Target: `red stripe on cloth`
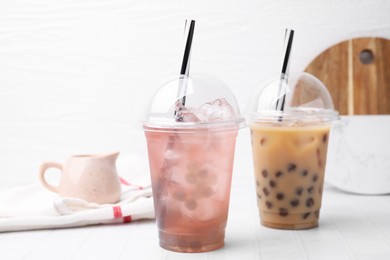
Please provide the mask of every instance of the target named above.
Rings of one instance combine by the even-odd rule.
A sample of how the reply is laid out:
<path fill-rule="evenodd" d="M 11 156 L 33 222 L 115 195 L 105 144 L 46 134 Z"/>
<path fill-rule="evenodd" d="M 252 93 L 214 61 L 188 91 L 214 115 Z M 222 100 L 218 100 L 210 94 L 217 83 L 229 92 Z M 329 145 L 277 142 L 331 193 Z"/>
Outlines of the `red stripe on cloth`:
<path fill-rule="evenodd" d="M 122 217 L 122 213 L 121 208 L 120 206 L 114 206 L 113 208 L 114 218 L 120 218 Z"/>
<path fill-rule="evenodd" d="M 130 216 L 132 215 L 123 217 L 123 223 L 128 223 L 132 222 L 132 217 Z"/>
<path fill-rule="evenodd" d="M 121 184 L 129 186 L 137 187 L 136 188 L 141 190 L 142 188 L 143 190 L 143 187 L 138 185 L 132 184 L 128 182 L 124 179 L 121 177 L 119 177 L 120 179 Z"/>

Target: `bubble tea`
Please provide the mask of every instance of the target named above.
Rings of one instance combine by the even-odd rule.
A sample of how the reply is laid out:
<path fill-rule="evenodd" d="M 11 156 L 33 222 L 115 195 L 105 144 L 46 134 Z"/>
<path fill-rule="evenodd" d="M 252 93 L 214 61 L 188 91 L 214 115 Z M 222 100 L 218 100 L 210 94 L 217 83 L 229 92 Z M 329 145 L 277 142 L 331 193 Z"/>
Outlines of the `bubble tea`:
<path fill-rule="evenodd" d="M 256 195 L 261 224 L 268 227 L 282 229 L 306 229 L 318 226 L 321 205 L 329 135 L 332 121 L 337 120 L 339 115 L 333 109 L 332 100 L 324 85 L 312 75 L 304 73 L 297 80 L 293 81 L 292 87 L 284 85 L 286 105 L 284 111 L 276 111 L 275 106 L 276 100 L 272 98 L 277 96 L 276 91 L 280 82 L 276 81 L 268 85 L 259 92 L 252 101 L 250 124 L 255 175 Z"/>
<path fill-rule="evenodd" d="M 204 252 L 214 250 L 223 246 L 228 213 L 231 181 L 236 138 L 239 129 L 243 124 L 235 99 L 228 89 L 221 82 L 211 78 L 193 77 L 183 77 L 178 80 L 174 80 L 162 86 L 156 93 L 149 106 L 146 119 L 144 123 L 144 129 L 147 142 L 155 210 L 160 243 L 161 247 L 172 251 L 183 252 Z M 177 86 L 181 84 L 185 80 L 189 90 L 186 96 L 186 102 L 185 106 L 176 101 Z"/>

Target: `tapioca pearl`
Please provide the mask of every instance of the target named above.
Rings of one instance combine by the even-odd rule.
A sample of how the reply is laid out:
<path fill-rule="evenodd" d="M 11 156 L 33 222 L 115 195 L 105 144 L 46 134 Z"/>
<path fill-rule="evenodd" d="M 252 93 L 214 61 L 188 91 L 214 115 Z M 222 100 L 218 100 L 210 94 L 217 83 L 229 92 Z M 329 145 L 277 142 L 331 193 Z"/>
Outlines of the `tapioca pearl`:
<path fill-rule="evenodd" d="M 302 174 L 303 177 L 306 177 L 308 175 L 308 171 L 306 170 L 307 169 L 303 170 L 301 174 Z"/>
<path fill-rule="evenodd" d="M 190 172 L 186 174 L 185 177 L 186 182 L 190 184 L 196 184 L 198 180 L 197 175 L 194 173 L 192 172 Z"/>
<path fill-rule="evenodd" d="M 257 180 L 256 181 L 256 186 L 259 187 L 260 186 L 260 182 Z"/>
<path fill-rule="evenodd" d="M 206 197 L 210 197 L 214 192 L 212 188 L 208 183 L 209 182 L 203 181 L 198 181 L 198 182 L 195 186 L 195 188 L 193 194 L 193 198 L 198 199 L 204 198 Z"/>
<path fill-rule="evenodd" d="M 275 177 L 278 178 L 282 176 L 283 174 L 283 172 L 282 171 L 278 171 L 275 173 Z"/>
<path fill-rule="evenodd" d="M 207 178 L 209 174 L 207 170 L 206 169 L 202 169 L 200 170 L 199 170 L 197 174 L 198 174 L 199 178 L 204 179 L 206 179 Z"/>
<path fill-rule="evenodd" d="M 313 198 L 308 198 L 306 201 L 306 206 L 308 207 L 312 207 L 314 204 L 315 203 Z"/>
<path fill-rule="evenodd" d="M 284 193 L 279 192 L 279 193 L 276 194 L 277 201 L 278 200 L 280 201 L 283 200 L 285 196 Z"/>
<path fill-rule="evenodd" d="M 196 209 L 197 207 L 197 201 L 193 199 L 188 199 L 190 200 L 186 200 L 185 203 L 186 208 L 192 211 Z"/>
<path fill-rule="evenodd" d="M 301 196 L 303 192 L 303 187 L 297 187 L 295 190 L 295 194 L 299 196 Z"/>
<path fill-rule="evenodd" d="M 288 210 L 285 208 L 279 208 L 279 215 L 283 217 L 284 217 L 288 215 Z"/>
<path fill-rule="evenodd" d="M 257 197 L 259 200 L 262 198 L 261 194 L 260 194 L 257 192 L 256 191 Z"/>
<path fill-rule="evenodd" d="M 201 193 L 202 197 L 207 198 L 211 196 L 214 192 L 212 188 L 208 186 L 204 187 L 203 186 L 203 190 L 202 188 Z"/>
<path fill-rule="evenodd" d="M 176 200 L 180 201 L 184 201 L 186 198 L 186 193 L 184 191 L 178 190 L 179 191 L 175 191 L 173 195 L 173 198 Z"/>
<path fill-rule="evenodd" d="M 312 177 L 312 181 L 315 182 L 318 180 L 319 176 L 316 174 Z"/>
<path fill-rule="evenodd" d="M 294 199 L 290 201 L 290 205 L 293 207 L 297 207 L 298 206 L 300 202 L 299 199 Z"/>
<path fill-rule="evenodd" d="M 276 183 L 274 180 L 270 180 L 269 184 L 271 188 L 272 186 L 272 188 L 276 187 L 277 184 Z"/>
<path fill-rule="evenodd" d="M 269 190 L 265 187 L 264 186 L 263 191 L 264 195 L 267 196 L 270 194 Z"/>
<path fill-rule="evenodd" d="M 307 219 L 311 214 L 311 212 L 307 212 L 308 213 L 304 213 L 302 216 L 303 219 Z"/>
<path fill-rule="evenodd" d="M 307 188 L 307 192 L 310 194 L 312 194 L 314 190 L 314 186 L 311 186 Z"/>
<path fill-rule="evenodd" d="M 324 134 L 322 138 L 323 143 L 326 143 L 328 138 L 327 134 Z"/>
<path fill-rule="evenodd" d="M 265 204 L 268 209 L 270 209 L 274 206 L 273 205 L 270 201 L 266 201 Z"/>
<path fill-rule="evenodd" d="M 264 146 L 266 143 L 266 138 L 262 137 L 264 138 L 261 138 L 260 143 L 261 146 Z"/>
<path fill-rule="evenodd" d="M 319 214 L 320 212 L 321 211 L 318 210 L 314 211 L 314 216 L 318 218 L 319 218 Z"/>
<path fill-rule="evenodd" d="M 263 169 L 261 173 L 264 178 L 266 178 L 268 175 L 268 171 L 265 169 Z"/>
<path fill-rule="evenodd" d="M 296 164 L 292 163 L 289 163 L 287 166 L 287 170 L 288 172 L 292 172 L 296 170 L 297 167 Z"/>

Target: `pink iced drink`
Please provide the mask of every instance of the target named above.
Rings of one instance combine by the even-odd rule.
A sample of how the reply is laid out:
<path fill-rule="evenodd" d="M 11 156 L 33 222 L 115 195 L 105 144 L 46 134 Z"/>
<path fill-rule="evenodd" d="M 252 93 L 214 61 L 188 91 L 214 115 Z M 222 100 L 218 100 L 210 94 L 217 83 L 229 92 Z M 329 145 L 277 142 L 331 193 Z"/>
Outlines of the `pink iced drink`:
<path fill-rule="evenodd" d="M 145 132 L 147 142 L 156 217 L 159 232 L 160 246 L 168 250 L 180 252 L 204 252 L 213 250 L 223 247 L 225 230 L 228 214 L 232 171 L 236 138 L 239 128 L 223 128 L 219 127 L 182 129 L 178 130 L 166 128 L 158 129 L 146 127 Z"/>

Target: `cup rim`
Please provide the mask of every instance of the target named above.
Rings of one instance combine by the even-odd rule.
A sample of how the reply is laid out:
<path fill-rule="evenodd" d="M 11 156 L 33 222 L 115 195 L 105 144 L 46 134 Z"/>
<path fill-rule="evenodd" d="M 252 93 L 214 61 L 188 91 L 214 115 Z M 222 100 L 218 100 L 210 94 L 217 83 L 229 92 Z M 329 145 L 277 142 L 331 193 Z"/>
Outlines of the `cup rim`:
<path fill-rule="evenodd" d="M 339 121 L 340 117 L 338 111 L 331 109 L 317 109 L 309 108 L 307 109 L 301 108 L 297 109 L 292 109 L 285 111 L 279 111 L 271 110 L 252 113 L 247 115 L 247 119 L 248 123 L 273 123 L 285 125 L 290 125 L 296 123 L 314 124 L 323 123 L 329 123 Z"/>
<path fill-rule="evenodd" d="M 246 123 L 245 118 L 240 118 L 233 120 L 221 121 L 189 122 L 172 122 L 172 121 L 153 123 L 155 122 L 143 121 L 143 130 L 146 132 L 181 132 L 179 131 L 187 132 L 203 130 L 212 131 L 221 131 L 238 130 L 242 128 L 246 127 Z"/>

